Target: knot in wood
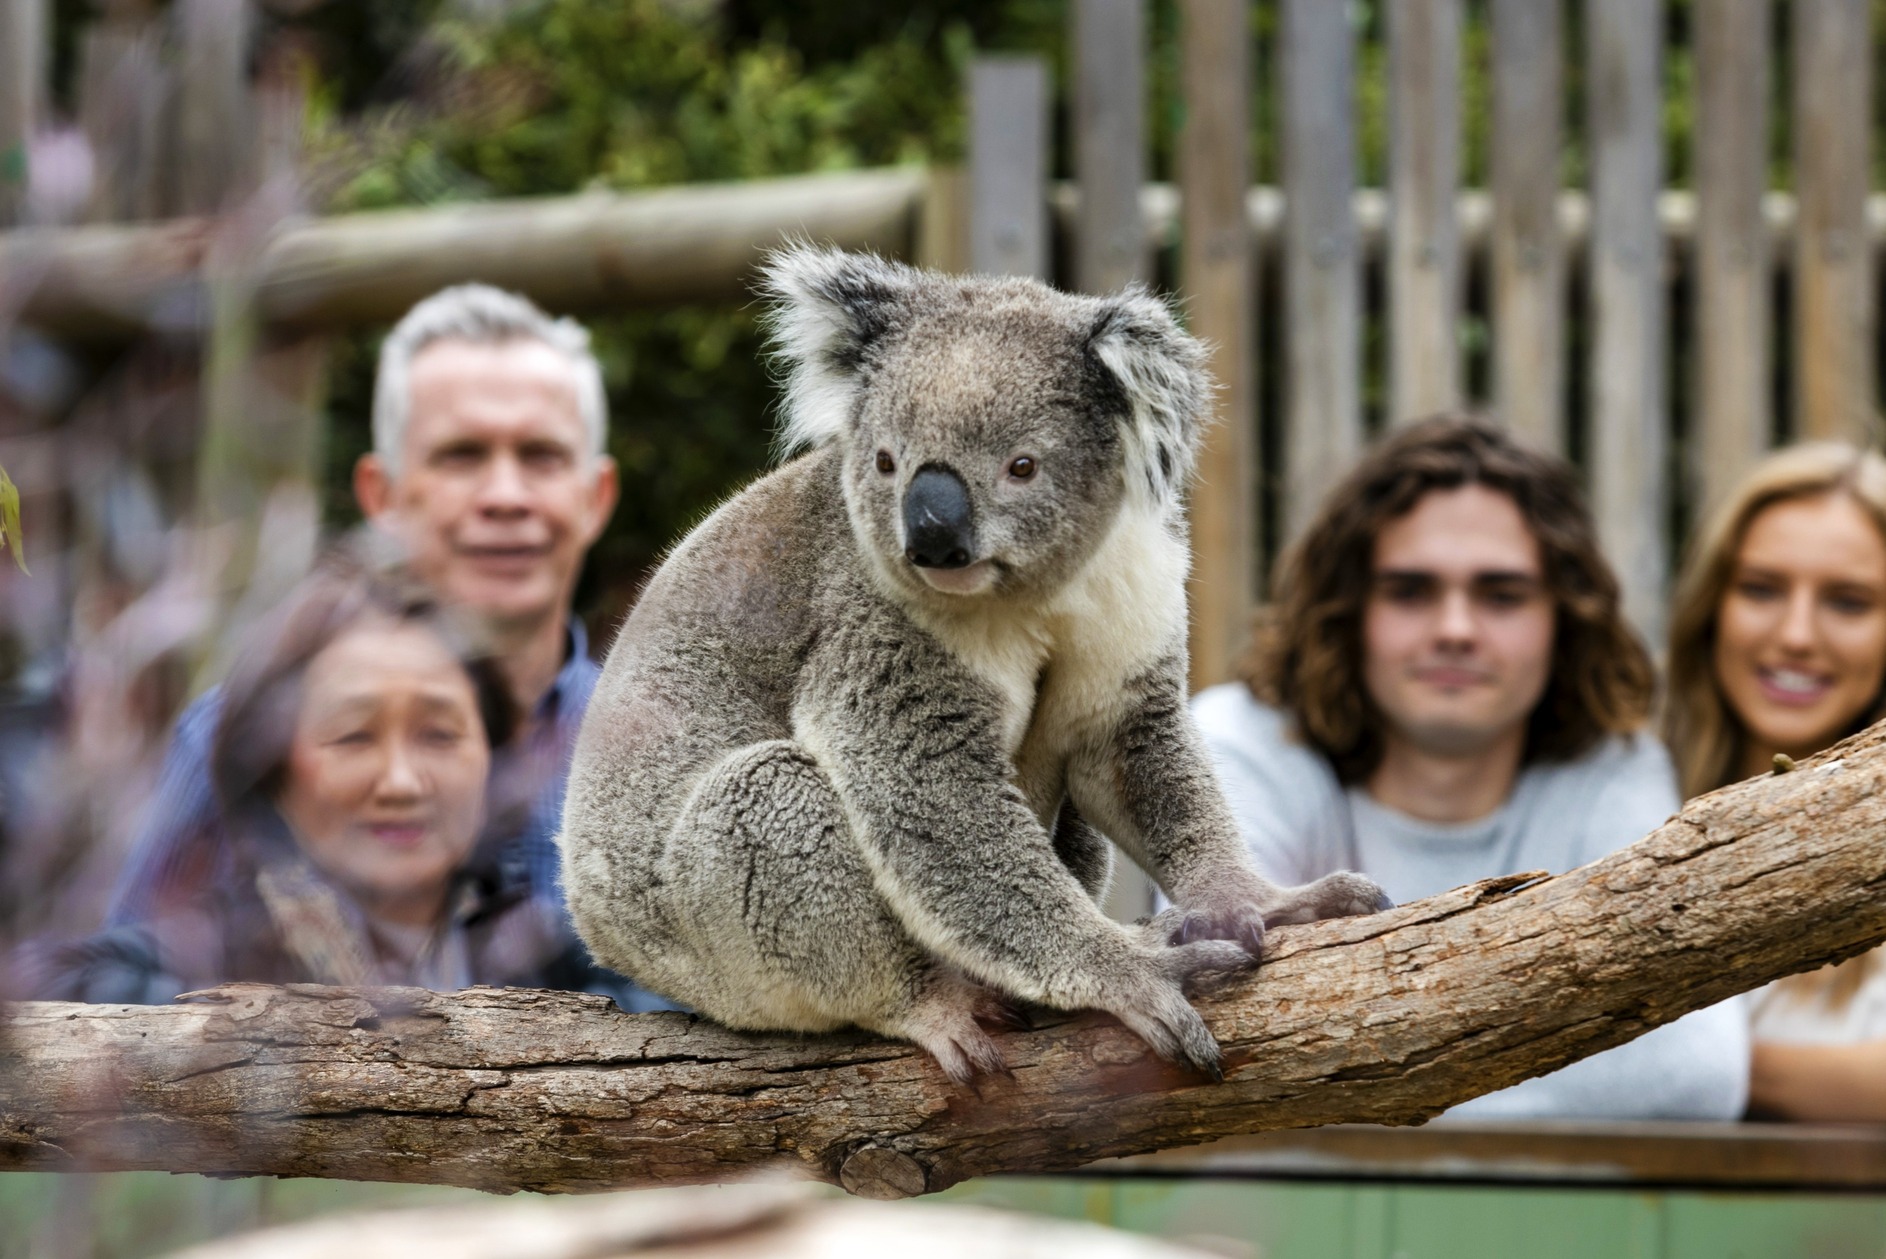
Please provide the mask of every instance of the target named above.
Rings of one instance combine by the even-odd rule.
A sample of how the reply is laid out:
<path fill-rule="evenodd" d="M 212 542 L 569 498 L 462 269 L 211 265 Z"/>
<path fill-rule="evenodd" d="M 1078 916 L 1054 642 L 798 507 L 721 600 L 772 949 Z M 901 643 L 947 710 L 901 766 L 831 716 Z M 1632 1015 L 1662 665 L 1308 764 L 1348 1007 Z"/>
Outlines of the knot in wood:
<path fill-rule="evenodd" d="M 866 1199 L 892 1200 L 921 1195 L 927 1187 L 927 1174 L 923 1166 L 910 1156 L 888 1147 L 868 1145 L 855 1150 L 845 1158 L 839 1173 L 840 1182 L 847 1192 Z"/>

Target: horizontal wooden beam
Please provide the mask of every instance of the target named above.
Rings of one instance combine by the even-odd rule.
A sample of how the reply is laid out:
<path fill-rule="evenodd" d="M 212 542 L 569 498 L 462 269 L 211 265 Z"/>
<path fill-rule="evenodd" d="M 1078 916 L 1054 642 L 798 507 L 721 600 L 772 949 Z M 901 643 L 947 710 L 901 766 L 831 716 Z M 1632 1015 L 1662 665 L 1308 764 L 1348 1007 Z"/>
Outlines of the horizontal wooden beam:
<path fill-rule="evenodd" d="M 524 292 L 552 310 L 582 312 L 745 301 L 760 252 L 788 238 L 802 237 L 912 260 L 918 245 L 930 175 L 915 167 L 733 183 L 686 185 L 644 192 L 491 202 L 348 215 L 283 224 L 260 255 L 256 306 L 263 322 L 297 332 L 390 323 L 420 298 L 448 284 L 476 279 Z M 208 220 L 179 220 L 162 223 L 0 231 L 0 310 L 54 335 L 82 342 L 112 341 L 146 332 L 196 330 L 207 316 L 199 272 L 215 240 Z M 1142 219 L 1149 248 L 1173 244 L 1179 233 L 1180 196 L 1173 184 L 1149 183 L 1141 188 Z M 1285 200 L 1276 188 L 1260 185 L 1246 195 L 1247 218 L 1256 248 L 1273 254 L 1280 242 Z M 1376 261 L 1388 244 L 1389 205 L 1382 189 L 1360 189 L 1355 195 L 1356 224 L 1363 256 Z M 1459 193 L 1457 211 L 1463 256 L 1483 257 L 1491 239 L 1492 200 L 1483 190 Z M 1660 228 L 1673 248 L 1691 248 L 1698 218 L 1694 194 L 1670 189 L 1658 197 Z M 1770 191 L 1761 202 L 1773 265 L 1786 267 L 1797 215 L 1792 195 Z M 1556 202 L 1569 256 L 1581 258 L 1589 238 L 1589 199 L 1569 189 Z M 1050 211 L 1058 233 L 1074 231 L 1080 191 L 1064 182 L 1050 192 Z M 1886 246 L 1886 194 L 1872 194 L 1866 206 L 1867 239 L 1874 253 Z"/>
<path fill-rule="evenodd" d="M 677 186 L 643 192 L 488 202 L 346 215 L 282 224 L 257 256 L 256 313 L 266 323 L 299 330 L 391 323 L 419 299 L 448 284 L 476 280 L 519 291 L 555 311 L 594 311 L 747 300 L 754 265 L 764 249 L 798 237 L 907 258 L 913 250 L 927 175 L 915 167 L 732 183 Z M 56 335 L 83 341 L 110 340 L 145 331 L 197 329 L 208 316 L 199 272 L 217 241 L 212 219 L 0 233 L 0 308 Z"/>
<path fill-rule="evenodd" d="M 1176 185 L 1161 182 L 1145 184 L 1140 197 L 1148 247 L 1161 248 L 1176 244 L 1180 229 L 1181 197 Z M 1391 212 L 1389 194 L 1381 188 L 1361 188 L 1354 193 L 1354 211 L 1361 252 L 1371 263 L 1381 260 L 1387 247 Z M 1493 197 L 1485 190 L 1471 189 L 1457 193 L 1456 210 L 1462 253 L 1482 257 L 1490 246 L 1494 212 Z M 1280 189 L 1264 184 L 1250 189 L 1246 199 L 1247 220 L 1257 246 L 1268 254 L 1280 248 L 1286 201 Z M 1796 201 L 1791 193 L 1771 191 L 1761 197 L 1760 216 L 1773 266 L 1784 268 L 1790 263 L 1783 246 L 1794 237 L 1798 215 Z M 1698 215 L 1696 195 L 1688 190 L 1667 189 L 1656 198 L 1660 231 L 1671 246 L 1688 250 L 1694 244 Z M 1558 223 L 1568 254 L 1582 258 L 1589 243 L 1591 219 L 1590 198 L 1581 190 L 1563 190 L 1556 197 Z M 1077 186 L 1064 182 L 1052 188 L 1051 203 L 1057 232 L 1071 232 L 1081 198 Z M 1867 198 L 1865 219 L 1867 244 L 1876 253 L 1886 246 L 1886 193 L 1874 193 Z"/>
<path fill-rule="evenodd" d="M 621 1015 L 603 998 L 535 991 L 224 987 L 167 1008 L 17 1003 L 0 1026 L 0 1169 L 181 1171 L 329 1177 L 557 1191 L 732 1179 L 778 1167 L 879 1198 L 923 1193 L 993 1171 L 1045 1172 L 1237 1134 L 1347 1122 L 1415 1124 L 1459 1102 L 1557 1068 L 1778 977 L 1854 956 L 1886 938 L 1886 724 L 1794 767 L 1701 797 L 1641 842 L 1564 876 L 1493 879 L 1368 917 L 1276 929 L 1257 977 L 1197 1002 L 1224 1049 L 1225 1078 L 1217 1084 L 1158 1060 L 1134 1034 L 1102 1015 L 1052 1016 L 998 1038 L 1012 1073 L 956 1086 L 920 1050 L 862 1035 L 770 1037 L 737 1033 L 682 1014 Z"/>
<path fill-rule="evenodd" d="M 1532 1120 L 1522 1121 L 1447 1121 L 1418 1128 L 1342 1125 L 1235 1136 L 1213 1144 L 1095 1163 L 1077 1174 L 1097 1178 L 1158 1176 L 1214 1179 L 1367 1180 L 1411 1184 L 1586 1185 L 1612 1187 L 1749 1191 L 1886 1191 L 1886 1133 L 1873 1125 L 1684 1121 Z"/>

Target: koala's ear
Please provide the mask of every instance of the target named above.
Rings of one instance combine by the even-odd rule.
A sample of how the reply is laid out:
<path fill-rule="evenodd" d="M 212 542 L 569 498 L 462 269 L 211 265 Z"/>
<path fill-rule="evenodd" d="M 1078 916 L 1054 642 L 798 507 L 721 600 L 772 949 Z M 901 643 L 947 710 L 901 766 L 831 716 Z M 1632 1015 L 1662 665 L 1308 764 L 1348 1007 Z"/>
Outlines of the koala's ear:
<path fill-rule="evenodd" d="M 767 319 L 776 357 L 785 365 L 786 405 L 779 439 L 782 455 L 825 443 L 841 432 L 850 417 L 859 382 L 859 369 L 872 346 L 906 320 L 908 300 L 921 278 L 918 271 L 873 255 L 800 244 L 773 252 L 763 264 L 760 292 L 773 303 Z"/>
<path fill-rule="evenodd" d="M 1090 333 L 1089 349 L 1118 382 L 1128 404 L 1125 429 L 1129 491 L 1164 507 L 1176 505 L 1192 473 L 1213 388 L 1206 366 L 1204 345 L 1181 329 L 1166 304 L 1137 285 L 1103 301 Z"/>

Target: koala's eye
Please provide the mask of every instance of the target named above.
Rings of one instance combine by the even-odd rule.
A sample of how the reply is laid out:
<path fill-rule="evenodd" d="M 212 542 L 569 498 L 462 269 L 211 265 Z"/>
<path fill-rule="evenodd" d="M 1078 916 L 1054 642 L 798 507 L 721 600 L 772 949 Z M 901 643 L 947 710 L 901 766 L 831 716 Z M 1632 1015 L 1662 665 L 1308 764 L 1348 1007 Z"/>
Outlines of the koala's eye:
<path fill-rule="evenodd" d="M 881 474 L 889 475 L 895 472 L 895 463 L 890 453 L 886 450 L 879 450 L 876 455 L 876 468 Z"/>
<path fill-rule="evenodd" d="M 1009 465 L 1007 470 L 1010 477 L 1017 480 L 1027 480 L 1033 477 L 1037 469 L 1037 464 L 1034 458 L 1027 456 L 1020 456 L 1013 460 Z"/>

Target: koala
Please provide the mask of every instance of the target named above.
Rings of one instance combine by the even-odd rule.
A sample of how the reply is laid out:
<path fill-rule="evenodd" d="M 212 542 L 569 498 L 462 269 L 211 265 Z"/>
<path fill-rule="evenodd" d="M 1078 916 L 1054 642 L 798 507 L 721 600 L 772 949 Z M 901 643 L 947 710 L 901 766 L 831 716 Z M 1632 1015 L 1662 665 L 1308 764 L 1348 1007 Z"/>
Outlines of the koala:
<path fill-rule="evenodd" d="M 1220 1050 L 1185 990 L 1254 963 L 1267 925 L 1374 911 L 1387 903 L 1376 885 L 1350 872 L 1283 890 L 1253 869 L 1188 711 L 1185 586 L 1190 557 L 1181 506 L 1210 392 L 1201 346 L 1144 290 L 1107 297 L 1066 296 L 1030 279 L 940 276 L 870 256 L 800 246 L 770 256 L 764 272 L 776 349 L 787 370 L 784 464 L 715 510 L 662 563 L 614 642 L 576 743 L 560 840 L 567 897 L 577 930 L 600 962 L 732 1028 L 812 1033 L 854 1026 L 917 1043 L 957 1081 L 1004 1065 L 983 1023 L 1022 1003 L 1110 1012 L 1165 1058 L 1217 1076 Z M 1174 908 L 1137 928 L 1115 923 L 1099 909 L 1116 844 L 1162 885 Z"/>

